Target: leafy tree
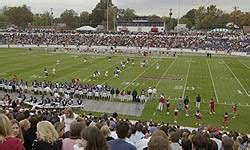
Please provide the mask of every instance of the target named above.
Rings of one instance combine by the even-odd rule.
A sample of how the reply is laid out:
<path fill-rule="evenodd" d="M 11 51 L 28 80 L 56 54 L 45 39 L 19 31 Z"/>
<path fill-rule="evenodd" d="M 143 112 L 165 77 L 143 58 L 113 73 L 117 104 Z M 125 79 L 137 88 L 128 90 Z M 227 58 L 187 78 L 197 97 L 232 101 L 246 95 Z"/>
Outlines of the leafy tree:
<path fill-rule="evenodd" d="M 0 13 L 0 28 L 3 27 L 5 27 L 8 23 L 5 21 L 7 20 L 5 15 L 2 13 Z"/>
<path fill-rule="evenodd" d="M 100 1 L 92 11 L 92 14 L 90 15 L 92 27 L 93 26 L 97 27 L 96 26 L 101 24 L 106 25 L 104 24 L 105 20 L 106 13 L 105 13 L 107 9 L 107 5 L 109 6 L 109 7 L 113 5 L 112 3 L 106 4 L 108 3 L 105 1 L 101 1 L 101 3 Z"/>
<path fill-rule="evenodd" d="M 84 11 L 82 12 L 81 13 L 79 19 L 80 26 L 81 25 L 90 25 L 90 14 L 88 12 Z"/>
<path fill-rule="evenodd" d="M 77 13 L 72 9 L 68 10 L 67 8 L 60 16 L 61 20 L 61 22 L 65 23 L 69 29 L 73 29 L 79 27 L 79 18 Z"/>
<path fill-rule="evenodd" d="M 181 23 L 183 24 L 187 24 L 187 27 L 190 29 L 195 26 L 196 20 L 195 21 L 196 15 L 196 9 L 192 9 L 186 13 L 180 20 Z"/>
<path fill-rule="evenodd" d="M 128 8 L 126 9 L 118 9 L 117 14 L 118 18 L 123 19 L 128 18 L 126 19 L 130 19 L 136 16 L 135 12 L 136 14 L 135 10 L 131 9 L 132 8 Z"/>
<path fill-rule="evenodd" d="M 33 18 L 33 14 L 30 10 L 26 5 L 21 6 L 23 7 L 11 7 L 7 8 L 4 12 L 4 14 L 7 18 L 7 21 L 10 23 L 14 24 L 18 26 L 24 27 L 28 25 L 28 23 L 31 23 Z"/>
<path fill-rule="evenodd" d="M 167 30 L 172 30 L 177 24 L 177 19 L 164 16 L 163 18 L 162 16 L 162 20 L 164 21 L 167 28 Z"/>
<path fill-rule="evenodd" d="M 32 25 L 41 26 L 46 26 L 50 25 L 51 19 L 49 12 L 46 12 L 42 14 L 36 14 L 33 16 L 33 20 Z"/>

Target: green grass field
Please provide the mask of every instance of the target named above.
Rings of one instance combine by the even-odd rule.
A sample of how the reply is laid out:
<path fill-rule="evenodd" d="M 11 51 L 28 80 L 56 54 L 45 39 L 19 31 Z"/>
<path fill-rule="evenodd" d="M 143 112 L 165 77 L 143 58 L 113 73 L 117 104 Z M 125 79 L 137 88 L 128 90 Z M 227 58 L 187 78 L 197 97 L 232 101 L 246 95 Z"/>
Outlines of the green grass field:
<path fill-rule="evenodd" d="M 29 81 L 36 80 L 45 81 L 43 70 L 46 66 L 50 73 L 55 66 L 58 74 L 54 77 L 50 75 L 46 80 L 54 81 L 70 81 L 75 78 L 79 78 L 83 83 L 106 84 L 122 89 L 138 89 L 139 92 L 143 87 L 146 91 L 150 85 L 152 87 L 156 86 L 159 94 L 164 93 L 166 97 L 170 97 L 171 101 L 171 112 L 173 112 L 177 97 L 188 95 L 192 101 L 190 105 L 190 116 L 186 117 L 184 112 L 181 112 L 177 122 L 183 126 L 189 126 L 196 127 L 194 117 L 195 109 L 195 105 L 194 101 L 197 94 L 201 94 L 203 101 L 201 105 L 202 120 L 206 125 L 213 124 L 221 127 L 224 113 L 227 112 L 232 115 L 231 107 L 234 102 L 238 105 L 238 111 L 239 115 L 234 119 L 230 119 L 229 129 L 233 129 L 238 131 L 250 133 L 250 118 L 248 114 L 250 111 L 250 58 L 244 57 L 232 57 L 212 56 L 212 58 L 207 58 L 204 56 L 179 56 L 175 58 L 170 57 L 166 58 L 153 58 L 148 57 L 149 65 L 144 68 L 140 68 L 140 62 L 146 58 L 142 57 L 129 56 L 135 60 L 135 64 L 133 67 L 130 63 L 121 73 L 119 79 L 113 77 L 113 72 L 115 67 L 120 65 L 120 61 L 127 58 L 128 56 L 112 56 L 112 62 L 108 61 L 107 56 L 97 55 L 68 54 L 62 53 L 53 53 L 52 51 L 46 52 L 42 50 L 37 50 L 29 51 L 25 49 L 0 49 L 0 78 L 4 78 L 11 79 L 15 73 L 19 79 L 23 79 Z M 129 116 L 130 119 L 150 120 L 173 123 L 173 115 L 166 115 L 166 112 L 157 112 L 158 99 L 146 102 L 141 118 Z M 212 96 L 216 99 L 216 115 L 209 115 L 209 101 Z M 101 71 L 101 77 L 95 81 L 90 79 L 95 70 Z M 104 72 L 108 70 L 110 74 L 108 78 L 104 78 Z M 156 64 L 158 61 L 160 65 L 160 69 L 156 70 Z M 56 60 L 61 60 L 60 65 L 56 67 Z M 84 58 L 88 59 L 86 63 L 83 62 Z"/>

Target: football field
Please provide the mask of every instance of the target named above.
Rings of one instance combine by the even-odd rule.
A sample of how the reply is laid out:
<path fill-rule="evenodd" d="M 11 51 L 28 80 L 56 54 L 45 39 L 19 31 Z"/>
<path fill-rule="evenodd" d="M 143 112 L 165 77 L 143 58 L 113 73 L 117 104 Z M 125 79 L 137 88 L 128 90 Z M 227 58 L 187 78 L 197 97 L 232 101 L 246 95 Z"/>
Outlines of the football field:
<path fill-rule="evenodd" d="M 224 113 L 228 112 L 230 116 L 229 129 L 250 133 L 250 98 L 250 58 L 244 57 L 222 56 L 212 56 L 210 59 L 203 55 L 183 55 L 175 57 L 157 57 L 121 56 L 111 56 L 111 62 L 108 61 L 108 55 L 86 55 L 74 53 L 55 53 L 52 51 L 45 51 L 40 49 L 29 51 L 26 49 L 0 49 L 0 78 L 12 79 L 15 74 L 18 79 L 29 81 L 37 80 L 41 81 L 45 80 L 54 82 L 59 81 L 63 82 L 78 78 L 82 83 L 95 84 L 107 84 L 119 89 L 130 90 L 137 89 L 139 94 L 142 88 L 146 91 L 150 87 L 156 87 L 158 96 L 162 93 L 171 100 L 171 112 L 168 116 L 165 111 L 161 112 L 156 111 L 158 103 L 158 98 L 151 100 L 146 103 L 141 117 L 125 116 L 131 119 L 142 120 L 155 120 L 153 121 L 173 123 L 173 111 L 179 96 L 189 96 L 191 101 L 190 106 L 190 116 L 186 118 L 185 112 L 181 112 L 178 119 L 178 123 L 183 126 L 189 126 L 196 127 L 195 122 L 194 114 L 196 110 L 194 101 L 198 93 L 202 98 L 201 108 L 202 120 L 206 125 L 212 124 L 221 127 Z M 115 78 L 113 73 L 116 67 L 122 68 L 120 64 L 121 60 L 126 60 L 127 58 L 134 59 L 135 64 L 133 66 L 130 62 L 121 72 L 119 78 Z M 212 115 L 209 114 L 209 101 L 212 96 L 216 100 L 215 108 L 216 114 Z M 51 73 L 53 68 L 56 68 L 56 76 L 49 75 L 48 79 L 44 77 L 44 67 Z M 232 120 L 232 105 L 237 103 L 238 109 L 238 116 Z M 100 78 L 94 80 L 92 76 L 95 70 L 101 72 Z M 140 66 L 141 62 L 146 59 L 149 63 L 144 67 Z M 110 76 L 106 77 L 104 75 L 107 70 Z M 160 69 L 156 69 L 157 62 L 160 66 Z M 56 65 L 57 60 L 60 60 L 60 64 Z"/>

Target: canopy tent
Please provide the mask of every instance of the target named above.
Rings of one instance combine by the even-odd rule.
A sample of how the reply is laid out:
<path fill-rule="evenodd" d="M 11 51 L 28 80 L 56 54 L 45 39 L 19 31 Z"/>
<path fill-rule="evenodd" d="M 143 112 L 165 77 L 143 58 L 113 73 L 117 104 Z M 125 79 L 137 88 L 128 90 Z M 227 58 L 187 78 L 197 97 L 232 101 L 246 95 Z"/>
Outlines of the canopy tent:
<path fill-rule="evenodd" d="M 211 32 L 229 32 L 229 30 L 224 28 L 217 28 L 210 31 Z"/>
<path fill-rule="evenodd" d="M 78 28 L 77 27 L 76 31 L 96 31 L 96 28 L 94 28 L 90 26 L 83 26 Z"/>

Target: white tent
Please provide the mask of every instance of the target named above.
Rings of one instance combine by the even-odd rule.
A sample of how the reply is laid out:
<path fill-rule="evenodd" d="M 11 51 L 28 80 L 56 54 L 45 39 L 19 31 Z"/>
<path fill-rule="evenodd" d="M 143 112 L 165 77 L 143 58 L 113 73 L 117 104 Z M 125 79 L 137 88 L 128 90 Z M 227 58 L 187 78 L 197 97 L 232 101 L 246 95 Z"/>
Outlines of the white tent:
<path fill-rule="evenodd" d="M 229 32 L 229 30 L 224 28 L 217 28 L 210 31 L 211 32 Z"/>
<path fill-rule="evenodd" d="M 94 28 L 90 26 L 83 26 L 81 27 L 76 29 L 76 31 L 96 31 L 96 28 Z"/>

